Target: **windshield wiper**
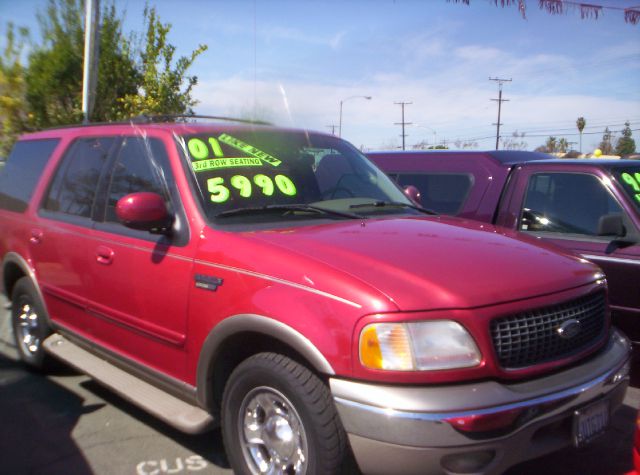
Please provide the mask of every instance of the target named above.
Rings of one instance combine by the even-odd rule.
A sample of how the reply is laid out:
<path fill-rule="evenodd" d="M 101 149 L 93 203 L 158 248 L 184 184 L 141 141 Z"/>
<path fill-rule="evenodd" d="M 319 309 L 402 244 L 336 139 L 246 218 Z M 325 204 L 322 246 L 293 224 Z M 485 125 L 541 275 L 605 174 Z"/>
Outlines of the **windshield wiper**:
<path fill-rule="evenodd" d="M 215 215 L 215 218 L 234 216 L 245 214 L 257 214 L 265 212 L 278 211 L 306 211 L 333 216 L 335 216 L 352 219 L 367 219 L 367 217 L 354 213 L 340 211 L 307 204 L 274 204 L 258 207 L 237 208 L 221 212 Z"/>
<path fill-rule="evenodd" d="M 379 200 L 365 203 L 355 204 L 348 207 L 352 209 L 369 207 L 373 207 L 377 208 L 382 207 L 401 207 L 414 209 L 423 213 L 431 215 L 438 215 L 435 211 L 424 208 L 420 206 L 414 205 L 409 203 L 390 201 L 385 201 Z"/>

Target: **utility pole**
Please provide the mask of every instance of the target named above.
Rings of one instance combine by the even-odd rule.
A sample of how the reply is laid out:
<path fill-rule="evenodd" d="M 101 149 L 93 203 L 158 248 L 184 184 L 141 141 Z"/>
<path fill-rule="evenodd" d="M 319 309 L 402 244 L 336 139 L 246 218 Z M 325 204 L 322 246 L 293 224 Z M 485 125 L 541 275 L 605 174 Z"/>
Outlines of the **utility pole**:
<path fill-rule="evenodd" d="M 399 123 L 394 123 L 394 125 L 401 125 L 402 127 L 402 135 L 401 133 L 402 141 L 402 150 L 405 150 L 405 139 L 407 135 L 405 133 L 405 125 L 412 125 L 412 123 L 410 122 L 405 122 L 405 105 L 410 105 L 413 103 L 411 102 L 396 102 L 393 104 L 400 105 L 402 109 L 402 121 Z"/>
<path fill-rule="evenodd" d="M 332 135 L 336 136 L 336 128 L 338 128 L 338 125 L 335 125 L 331 124 L 333 125 L 329 125 L 325 126 L 332 129 L 331 130 Z"/>
<path fill-rule="evenodd" d="M 84 64 L 83 73 L 83 91 L 82 100 L 83 122 L 88 123 L 95 100 L 95 94 L 97 82 L 99 47 L 99 0 L 86 0 Z"/>
<path fill-rule="evenodd" d="M 489 80 L 498 82 L 499 91 L 499 95 L 498 99 L 490 99 L 498 102 L 498 119 L 496 124 L 492 124 L 497 126 L 496 141 L 496 150 L 498 150 L 499 146 L 500 133 L 501 119 L 501 106 L 502 102 L 506 102 L 510 100 L 506 99 L 502 99 L 502 86 L 504 82 L 511 82 L 513 79 L 509 79 L 493 78 L 489 77 Z"/>

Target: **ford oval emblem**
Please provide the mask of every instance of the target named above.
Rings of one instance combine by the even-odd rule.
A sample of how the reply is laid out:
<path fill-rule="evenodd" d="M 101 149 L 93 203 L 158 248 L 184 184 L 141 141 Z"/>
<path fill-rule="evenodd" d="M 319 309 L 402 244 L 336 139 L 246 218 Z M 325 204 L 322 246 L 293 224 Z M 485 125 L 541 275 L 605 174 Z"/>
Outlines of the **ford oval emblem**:
<path fill-rule="evenodd" d="M 566 339 L 572 339 L 580 333 L 581 328 L 581 324 L 579 320 L 571 319 L 564 322 L 557 329 L 556 327 L 556 332 L 561 338 Z"/>

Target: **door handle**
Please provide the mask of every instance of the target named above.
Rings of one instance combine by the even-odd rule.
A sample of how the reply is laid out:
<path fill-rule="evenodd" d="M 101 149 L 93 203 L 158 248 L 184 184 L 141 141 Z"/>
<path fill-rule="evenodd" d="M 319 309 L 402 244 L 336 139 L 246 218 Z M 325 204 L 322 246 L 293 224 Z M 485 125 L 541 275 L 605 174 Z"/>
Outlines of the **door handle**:
<path fill-rule="evenodd" d="M 43 235 L 43 231 L 39 229 L 32 229 L 30 234 L 30 238 L 29 241 L 33 244 L 39 244 L 42 240 Z"/>
<path fill-rule="evenodd" d="M 112 263 L 114 255 L 114 251 L 106 246 L 99 246 L 96 251 L 96 256 L 97 262 L 104 265 L 108 265 Z"/>

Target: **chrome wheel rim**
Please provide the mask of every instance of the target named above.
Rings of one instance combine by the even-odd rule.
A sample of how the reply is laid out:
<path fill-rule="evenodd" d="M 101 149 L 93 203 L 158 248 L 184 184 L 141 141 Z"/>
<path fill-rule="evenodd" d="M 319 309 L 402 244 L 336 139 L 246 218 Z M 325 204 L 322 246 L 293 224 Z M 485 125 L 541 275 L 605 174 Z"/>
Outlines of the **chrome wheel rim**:
<path fill-rule="evenodd" d="M 302 474 L 306 473 L 308 448 L 307 437 L 301 419 L 291 402 L 281 393 L 272 388 L 266 387 L 258 387 L 249 392 L 241 403 L 238 420 L 239 437 L 246 462 L 254 474 L 283 475 Z"/>
<path fill-rule="evenodd" d="M 38 352 L 41 343 L 40 334 L 39 316 L 31 304 L 25 302 L 20 309 L 17 321 L 18 340 L 24 352 L 32 355 Z"/>

